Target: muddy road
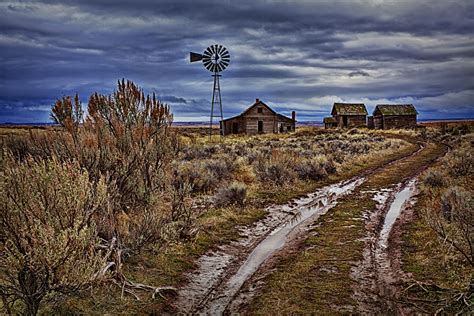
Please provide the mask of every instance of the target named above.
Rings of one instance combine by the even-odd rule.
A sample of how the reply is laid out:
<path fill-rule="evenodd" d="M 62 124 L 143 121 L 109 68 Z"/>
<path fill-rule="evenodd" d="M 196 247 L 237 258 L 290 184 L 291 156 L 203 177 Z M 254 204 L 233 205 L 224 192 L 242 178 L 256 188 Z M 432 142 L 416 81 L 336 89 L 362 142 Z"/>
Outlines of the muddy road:
<path fill-rule="evenodd" d="M 276 253 L 291 240 L 305 231 L 310 224 L 336 204 L 339 197 L 349 193 L 355 188 L 365 181 L 365 177 L 357 177 L 352 179 L 324 187 L 302 198 L 294 200 L 287 204 L 268 207 L 268 216 L 251 227 L 242 227 L 240 231 L 242 238 L 228 245 L 223 245 L 216 251 L 207 254 L 200 258 L 197 271 L 187 277 L 191 280 L 188 285 L 180 290 L 177 306 L 184 312 L 200 312 L 216 314 L 223 313 L 246 280 L 254 274 L 265 260 Z"/>
<path fill-rule="evenodd" d="M 338 200 L 360 189 L 376 173 L 389 168 L 408 165 L 412 157 L 422 156 L 424 148 L 420 144 L 418 150 L 409 156 L 392 162 L 384 167 L 373 170 L 352 179 L 324 187 L 304 197 L 283 205 L 277 205 L 267 208 L 268 215 L 262 220 L 249 227 L 241 227 L 240 232 L 241 238 L 229 244 L 223 245 L 201 257 L 197 262 L 198 268 L 188 276 L 189 283 L 179 290 L 176 306 L 180 312 L 219 314 L 239 311 L 255 297 L 259 295 L 259 289 L 265 286 L 263 279 L 272 272 L 273 266 L 272 262 L 276 262 L 285 249 L 302 243 L 313 226 L 318 224 L 318 218 L 327 213 L 338 204 Z M 414 169 L 411 177 L 386 187 L 373 188 L 365 193 L 378 204 L 375 210 L 368 210 L 365 216 L 367 233 L 364 239 L 363 261 L 355 265 L 350 277 L 357 281 L 357 285 L 354 289 L 354 296 L 359 305 L 354 311 L 376 312 L 385 311 L 397 311 L 397 307 L 392 304 L 398 290 L 397 283 L 401 277 L 396 267 L 398 263 L 393 260 L 391 255 L 396 251 L 391 245 L 391 237 L 398 218 L 412 204 L 416 189 L 416 176 L 425 166 Z"/>

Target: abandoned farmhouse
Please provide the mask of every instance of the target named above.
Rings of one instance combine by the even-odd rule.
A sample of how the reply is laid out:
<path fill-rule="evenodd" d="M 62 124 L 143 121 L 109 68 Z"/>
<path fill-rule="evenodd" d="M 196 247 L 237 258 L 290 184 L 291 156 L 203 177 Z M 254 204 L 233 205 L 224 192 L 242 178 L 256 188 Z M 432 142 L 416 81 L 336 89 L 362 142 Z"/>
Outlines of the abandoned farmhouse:
<path fill-rule="evenodd" d="M 372 116 L 368 116 L 368 113 L 365 104 L 361 103 L 334 103 L 331 113 L 332 117 L 325 117 L 323 121 L 325 129 L 334 128 L 343 128 L 366 127 L 374 129 L 411 128 L 416 127 L 418 113 L 412 104 L 379 104 L 375 108 Z M 296 119 L 296 114 L 293 110 L 291 118 L 275 112 L 272 108 L 257 98 L 256 102 L 239 115 L 225 119 L 220 122 L 221 134 L 225 135 L 236 134 L 246 134 L 251 135 L 273 133 L 285 133 L 295 131 Z"/>
<path fill-rule="evenodd" d="M 373 116 L 367 116 L 368 113 L 364 104 L 342 103 L 334 103 L 333 108 L 331 113 L 332 117 L 327 117 L 323 120 L 325 128 L 340 128 L 363 127 L 378 129 L 405 128 L 412 128 L 416 126 L 418 113 L 412 104 L 378 104 L 374 110 Z"/>
<path fill-rule="evenodd" d="M 241 114 L 221 121 L 221 128 L 224 135 L 245 133 L 246 134 L 284 133 L 295 131 L 296 118 L 295 120 L 295 111 L 292 112 L 292 118 L 287 117 L 276 112 L 263 102 L 258 99 L 256 99 L 255 103 L 248 108 Z"/>

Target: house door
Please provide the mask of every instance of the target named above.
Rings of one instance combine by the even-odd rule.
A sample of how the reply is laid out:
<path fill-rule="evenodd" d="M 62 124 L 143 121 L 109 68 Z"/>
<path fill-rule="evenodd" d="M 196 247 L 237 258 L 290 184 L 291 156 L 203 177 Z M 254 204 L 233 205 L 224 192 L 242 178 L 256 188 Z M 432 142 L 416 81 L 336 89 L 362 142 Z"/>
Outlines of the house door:
<path fill-rule="evenodd" d="M 347 127 L 348 125 L 348 117 L 347 116 L 343 116 L 343 127 Z"/>
<path fill-rule="evenodd" d="M 232 124 L 232 133 L 234 134 L 238 134 L 238 124 L 239 123 L 235 122 L 233 123 Z"/>
<path fill-rule="evenodd" d="M 258 133 L 263 133 L 263 121 L 260 121 L 259 119 L 258 124 Z"/>

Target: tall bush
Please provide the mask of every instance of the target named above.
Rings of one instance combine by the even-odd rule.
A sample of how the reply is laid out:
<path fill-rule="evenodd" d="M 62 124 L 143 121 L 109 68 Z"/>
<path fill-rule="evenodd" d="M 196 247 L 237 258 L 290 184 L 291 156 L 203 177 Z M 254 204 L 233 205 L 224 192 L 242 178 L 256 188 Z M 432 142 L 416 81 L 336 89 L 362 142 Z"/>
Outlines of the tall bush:
<path fill-rule="evenodd" d="M 30 158 L 25 163 L 19 163 L 7 158 L 0 182 L 0 198 L 2 209 L 0 213 L 0 293 L 5 311 L 9 313 L 17 300 L 21 301 L 25 314 L 32 315 L 36 314 L 42 301 L 50 294 L 70 294 L 81 289 L 95 280 L 99 269 L 103 263 L 103 255 L 97 249 L 98 240 L 94 223 L 92 219 L 95 213 L 106 206 L 106 195 L 107 189 L 104 179 L 100 178 L 96 183 L 89 182 L 89 174 L 76 163 L 62 163 L 55 159 L 46 161 L 35 161 Z"/>

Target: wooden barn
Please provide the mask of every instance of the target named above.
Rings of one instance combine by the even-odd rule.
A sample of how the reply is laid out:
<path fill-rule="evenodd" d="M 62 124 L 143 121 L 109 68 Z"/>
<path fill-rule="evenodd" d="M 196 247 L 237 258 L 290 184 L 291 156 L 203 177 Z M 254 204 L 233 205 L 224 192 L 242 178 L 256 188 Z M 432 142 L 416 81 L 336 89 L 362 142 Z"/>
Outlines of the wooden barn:
<path fill-rule="evenodd" d="M 334 103 L 331 114 L 336 122 L 336 126 L 340 128 L 363 127 L 367 127 L 367 115 L 368 113 L 364 104 L 362 103 Z M 331 123 L 332 128 L 333 123 Z"/>
<path fill-rule="evenodd" d="M 412 104 L 378 104 L 374 110 L 373 114 L 374 128 L 377 129 L 407 128 L 411 128 L 416 127 L 417 121 L 417 115 L 418 113 L 415 108 Z"/>
<path fill-rule="evenodd" d="M 240 133 L 253 135 L 254 134 L 277 133 L 283 133 L 295 131 L 295 111 L 292 112 L 292 118 L 287 117 L 276 112 L 263 102 L 258 99 L 256 99 L 255 103 L 239 115 L 221 121 L 221 128 L 224 132 L 224 135 L 235 134 L 240 134 Z"/>

